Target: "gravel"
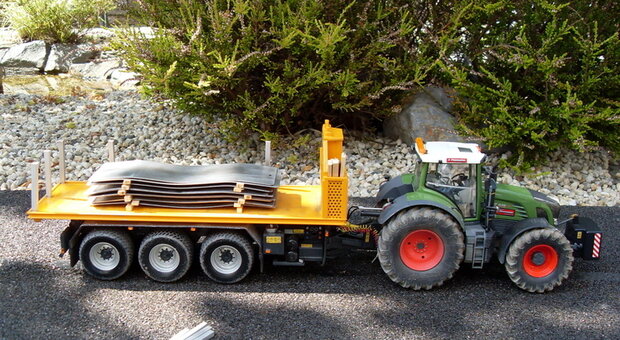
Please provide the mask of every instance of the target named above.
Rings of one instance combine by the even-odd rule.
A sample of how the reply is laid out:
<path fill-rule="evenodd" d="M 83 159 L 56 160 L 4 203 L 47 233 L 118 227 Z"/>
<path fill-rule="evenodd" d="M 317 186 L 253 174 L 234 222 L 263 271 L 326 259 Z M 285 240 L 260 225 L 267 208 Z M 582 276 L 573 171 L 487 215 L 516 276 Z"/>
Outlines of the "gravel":
<path fill-rule="evenodd" d="M 605 232 L 601 261 L 575 261 L 573 272 L 567 281 L 551 293 L 540 295 L 523 292 L 511 282 L 500 264 L 490 264 L 480 271 L 463 268 L 442 287 L 429 291 L 417 292 L 405 290 L 394 284 L 383 273 L 378 263 L 371 263 L 376 253 L 370 252 L 351 253 L 329 262 L 326 267 L 281 268 L 267 265 L 265 273 L 259 274 L 256 268 L 245 281 L 234 285 L 221 285 L 210 282 L 196 265 L 187 277 L 176 283 L 164 284 L 150 281 L 136 265 L 121 279 L 107 282 L 93 279 L 78 269 L 68 267 L 68 259 L 58 259 L 59 235 L 67 223 L 63 221 L 31 222 L 23 216 L 29 205 L 29 196 L 27 191 L 0 191 L 0 222 L 4 229 L 0 236 L 0 339 L 79 338 L 166 339 L 184 328 L 192 327 L 204 321 L 214 328 L 218 339 L 372 339 L 479 338 L 620 339 L 620 303 L 617 286 L 620 282 L 620 207 L 563 207 L 563 216 L 574 213 L 592 217 Z"/>
<path fill-rule="evenodd" d="M 143 99 L 134 91 L 115 91 L 81 96 L 58 97 L 27 95 L 0 95 L 0 190 L 27 189 L 30 182 L 27 163 L 40 160 L 44 149 L 56 150 L 56 142 L 62 138 L 66 143 L 67 172 L 69 180 L 86 180 L 107 158 L 105 144 L 111 139 L 115 140 L 118 160 L 144 159 L 186 165 L 217 164 L 235 162 L 258 163 L 263 161 L 263 146 L 248 147 L 228 142 L 220 135 L 217 124 L 210 124 L 198 116 L 177 114 L 169 102 Z M 547 166 L 532 169 L 532 173 L 522 177 L 506 171 L 500 177 L 500 182 L 527 187 L 551 195 L 565 205 L 591 205 L 614 206 L 620 204 L 620 169 L 607 152 L 598 151 L 590 153 L 558 152 L 551 154 Z M 372 136 L 347 136 L 345 140 L 350 180 L 349 195 L 363 197 L 374 196 L 385 177 L 413 171 L 416 163 L 415 151 L 399 141 Z M 273 151 L 273 161 L 281 170 L 283 184 L 319 184 L 318 163 L 318 149 L 321 139 L 319 131 L 309 130 L 299 134 L 283 138 Z M 57 152 L 53 151 L 53 157 L 57 162 Z M 257 136 L 249 135 L 253 139 L 258 140 Z"/>

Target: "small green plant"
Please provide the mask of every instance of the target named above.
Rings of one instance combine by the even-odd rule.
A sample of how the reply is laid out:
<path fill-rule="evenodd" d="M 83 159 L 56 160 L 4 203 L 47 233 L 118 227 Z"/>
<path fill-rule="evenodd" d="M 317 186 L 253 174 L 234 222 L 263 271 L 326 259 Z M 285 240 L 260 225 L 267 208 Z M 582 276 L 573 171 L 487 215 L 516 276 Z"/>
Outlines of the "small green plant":
<path fill-rule="evenodd" d="M 99 15 L 114 8 L 115 0 L 19 0 L 5 4 L 3 19 L 9 26 L 17 31 L 25 41 L 38 40 L 44 40 L 49 43 L 62 42 L 76 42 L 80 36 L 80 30 L 98 25 Z"/>
<path fill-rule="evenodd" d="M 290 164 L 291 164 L 295 165 L 299 163 L 299 156 L 296 154 L 289 154 L 291 155 L 287 156 L 286 161 Z"/>

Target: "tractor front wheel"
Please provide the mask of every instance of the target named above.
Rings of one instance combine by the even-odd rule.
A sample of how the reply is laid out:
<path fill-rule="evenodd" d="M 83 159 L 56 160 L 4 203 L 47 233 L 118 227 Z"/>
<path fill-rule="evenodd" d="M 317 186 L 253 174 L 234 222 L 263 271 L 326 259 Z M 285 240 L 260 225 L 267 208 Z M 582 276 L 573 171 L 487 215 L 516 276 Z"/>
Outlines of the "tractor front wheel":
<path fill-rule="evenodd" d="M 393 281 L 406 288 L 411 288 L 415 290 L 428 289 L 441 285 L 447 280 L 451 278 L 462 262 L 464 250 L 464 239 L 462 231 L 456 221 L 450 216 L 438 209 L 424 207 L 422 208 L 415 208 L 401 212 L 388 223 L 381 231 L 378 244 L 378 256 L 383 270 Z"/>
<path fill-rule="evenodd" d="M 552 290 L 563 282 L 568 276 L 572 269 L 573 257 L 573 250 L 565 236 L 558 229 L 535 229 L 521 234 L 510 246 L 505 262 L 506 271 L 513 282 L 520 288 L 529 292 L 541 293 Z"/>

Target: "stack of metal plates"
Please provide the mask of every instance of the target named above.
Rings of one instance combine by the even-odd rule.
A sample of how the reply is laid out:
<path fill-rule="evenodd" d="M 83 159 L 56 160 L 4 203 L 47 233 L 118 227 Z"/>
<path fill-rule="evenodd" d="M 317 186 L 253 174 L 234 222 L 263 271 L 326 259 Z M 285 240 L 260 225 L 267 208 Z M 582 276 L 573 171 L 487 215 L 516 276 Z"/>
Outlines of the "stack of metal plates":
<path fill-rule="evenodd" d="M 197 166 L 186 166 L 167 164 L 149 161 L 136 160 L 122 162 L 106 163 L 92 175 L 88 182 L 89 186 L 88 193 L 92 205 L 126 205 L 127 210 L 132 210 L 136 206 L 146 206 L 168 208 L 183 208 L 196 209 L 233 207 L 239 210 L 245 207 L 275 208 L 275 195 L 279 182 L 278 169 L 261 165 L 247 164 L 232 164 Z"/>

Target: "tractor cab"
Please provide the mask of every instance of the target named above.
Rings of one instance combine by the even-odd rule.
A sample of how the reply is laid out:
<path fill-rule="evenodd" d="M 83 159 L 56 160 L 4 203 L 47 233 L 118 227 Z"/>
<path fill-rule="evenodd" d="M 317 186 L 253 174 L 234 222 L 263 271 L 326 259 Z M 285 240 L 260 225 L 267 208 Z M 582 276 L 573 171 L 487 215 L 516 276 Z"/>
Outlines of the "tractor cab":
<path fill-rule="evenodd" d="M 416 138 L 415 150 L 423 163 L 427 164 L 425 180 L 424 184 L 426 188 L 434 190 L 442 194 L 452 201 L 459 208 L 464 218 L 472 218 L 477 217 L 479 207 L 478 192 L 480 188 L 478 184 L 480 173 L 479 168 L 485 157 L 477 144 L 469 143 L 443 142 L 432 142 L 424 143 L 421 138 Z"/>

